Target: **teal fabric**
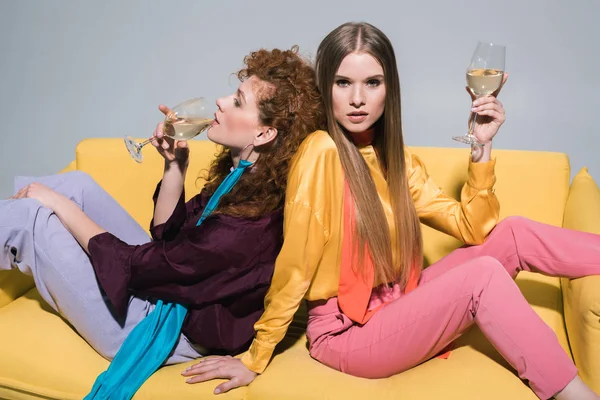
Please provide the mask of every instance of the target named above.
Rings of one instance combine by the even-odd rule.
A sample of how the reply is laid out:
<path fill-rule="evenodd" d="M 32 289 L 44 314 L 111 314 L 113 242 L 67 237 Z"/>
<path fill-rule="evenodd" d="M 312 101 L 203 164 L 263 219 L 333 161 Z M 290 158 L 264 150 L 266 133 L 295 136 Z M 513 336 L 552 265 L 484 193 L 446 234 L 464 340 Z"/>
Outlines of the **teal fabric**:
<path fill-rule="evenodd" d="M 171 303 L 163 303 L 161 299 L 157 301 L 155 309 L 135 327 L 127 337 L 106 371 L 99 375 L 95 382 L 91 391 L 84 399 L 131 399 L 139 388 L 164 362 L 174 347 L 180 335 L 181 328 L 188 309 L 182 305 Z"/>
<path fill-rule="evenodd" d="M 197 223 L 197 226 L 201 224 L 208 215 L 210 215 L 217 206 L 222 196 L 230 192 L 233 187 L 239 180 L 244 171 L 253 164 L 245 160 L 241 160 L 236 168 L 232 171 L 230 173 L 219 186 L 215 192 L 211 197 L 208 202 L 200 218 Z"/>
<path fill-rule="evenodd" d="M 136 392 L 151 375 L 163 364 L 171 353 L 178 340 L 187 311 L 186 307 L 180 304 L 168 303 L 158 300 L 153 311 L 138 324 L 128 336 L 112 361 L 107 370 L 98 376 L 90 392 L 83 400 L 100 400 L 109 399 L 114 400 L 131 399 Z M 216 208 L 222 196 L 230 192 L 233 187 L 239 180 L 244 172 L 252 163 L 241 159 L 237 168 L 232 170 L 210 198 L 196 225 L 199 226 Z"/>

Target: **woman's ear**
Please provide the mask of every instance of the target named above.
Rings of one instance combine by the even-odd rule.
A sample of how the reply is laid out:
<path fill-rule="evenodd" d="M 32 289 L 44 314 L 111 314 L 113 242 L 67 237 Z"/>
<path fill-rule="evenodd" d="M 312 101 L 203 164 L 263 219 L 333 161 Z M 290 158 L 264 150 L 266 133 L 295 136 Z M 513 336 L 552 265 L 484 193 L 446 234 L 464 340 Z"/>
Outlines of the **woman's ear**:
<path fill-rule="evenodd" d="M 267 127 L 265 126 L 255 138 L 253 143 L 255 147 L 261 146 L 273 141 L 277 137 L 278 133 L 277 129 L 273 127 Z"/>

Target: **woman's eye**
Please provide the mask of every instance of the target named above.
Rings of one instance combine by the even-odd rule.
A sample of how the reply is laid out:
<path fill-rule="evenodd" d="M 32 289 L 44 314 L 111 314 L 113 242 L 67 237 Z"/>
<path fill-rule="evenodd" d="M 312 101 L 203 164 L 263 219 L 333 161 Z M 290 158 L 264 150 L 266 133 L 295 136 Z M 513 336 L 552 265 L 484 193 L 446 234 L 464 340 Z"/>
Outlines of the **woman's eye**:
<path fill-rule="evenodd" d="M 341 79 L 336 81 L 336 85 L 340 87 L 346 87 L 350 85 L 350 82 L 347 80 Z"/>
<path fill-rule="evenodd" d="M 236 98 L 234 98 L 234 106 L 239 108 L 241 105 L 240 101 Z"/>
<path fill-rule="evenodd" d="M 367 82 L 367 86 L 373 87 L 377 87 L 381 84 L 380 80 L 376 79 L 372 79 Z"/>

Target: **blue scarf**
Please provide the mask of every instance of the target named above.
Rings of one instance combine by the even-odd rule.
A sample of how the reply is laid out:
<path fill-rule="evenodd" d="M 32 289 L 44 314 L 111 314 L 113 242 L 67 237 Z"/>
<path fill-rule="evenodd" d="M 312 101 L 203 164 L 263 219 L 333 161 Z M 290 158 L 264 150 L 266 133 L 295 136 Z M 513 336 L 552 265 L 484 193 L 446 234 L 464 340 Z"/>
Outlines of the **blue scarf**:
<path fill-rule="evenodd" d="M 131 399 L 136 392 L 151 375 L 164 363 L 177 343 L 187 311 L 186 307 L 180 304 L 168 303 L 158 300 L 153 311 L 134 327 L 119 350 L 106 371 L 98 376 L 90 392 L 83 400 L 103 400 L 107 399 L 116 400 Z M 221 197 L 229 192 L 238 181 L 243 173 L 252 163 L 242 159 L 236 168 L 232 170 L 210 198 L 196 225 L 199 226 L 217 207 Z"/>

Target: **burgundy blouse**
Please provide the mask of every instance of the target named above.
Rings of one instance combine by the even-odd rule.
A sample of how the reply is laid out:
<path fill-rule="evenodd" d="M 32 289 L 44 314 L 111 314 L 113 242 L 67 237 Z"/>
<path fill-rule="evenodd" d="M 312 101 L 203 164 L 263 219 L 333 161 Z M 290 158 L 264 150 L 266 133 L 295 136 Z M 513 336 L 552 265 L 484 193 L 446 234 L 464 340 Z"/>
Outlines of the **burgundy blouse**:
<path fill-rule="evenodd" d="M 103 233 L 91 238 L 88 245 L 91 261 L 101 285 L 120 318 L 126 314 L 130 296 L 145 297 L 183 304 L 188 307 L 188 312 L 182 331 L 191 341 L 214 353 L 236 354 L 246 349 L 254 336 L 254 324 L 262 314 L 264 307 L 264 299 L 272 277 L 275 260 L 283 243 L 283 214 L 281 209 L 255 219 L 212 214 L 198 228 L 196 224 L 209 198 L 204 191 L 186 203 L 182 194 L 172 215 L 164 224 L 156 226 L 151 222 L 152 241 L 142 245 L 128 245 L 110 233 Z M 155 206 L 160 188 L 159 182 L 153 198 Z"/>

